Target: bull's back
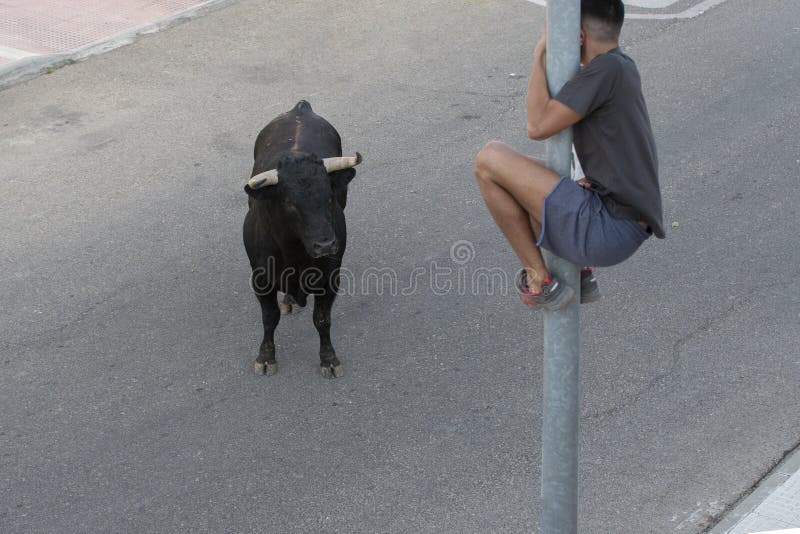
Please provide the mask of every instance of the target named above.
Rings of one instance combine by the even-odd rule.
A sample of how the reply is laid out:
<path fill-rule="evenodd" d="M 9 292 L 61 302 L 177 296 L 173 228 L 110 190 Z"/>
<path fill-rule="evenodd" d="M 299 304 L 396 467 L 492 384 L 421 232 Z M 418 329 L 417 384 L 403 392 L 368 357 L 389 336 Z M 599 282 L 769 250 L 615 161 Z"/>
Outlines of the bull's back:
<path fill-rule="evenodd" d="M 294 108 L 272 120 L 258 135 L 254 149 L 254 155 L 255 163 L 253 173 L 262 172 L 276 167 L 278 157 L 285 152 L 300 152 L 313 153 L 322 158 L 342 156 L 341 138 L 333 126 L 326 120 L 315 113 L 307 101 L 301 100 Z"/>

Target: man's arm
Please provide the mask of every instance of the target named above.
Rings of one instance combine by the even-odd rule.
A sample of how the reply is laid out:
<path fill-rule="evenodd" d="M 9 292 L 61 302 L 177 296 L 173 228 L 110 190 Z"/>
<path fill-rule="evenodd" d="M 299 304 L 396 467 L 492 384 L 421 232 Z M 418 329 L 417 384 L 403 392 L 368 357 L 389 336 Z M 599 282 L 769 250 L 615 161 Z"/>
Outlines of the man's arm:
<path fill-rule="evenodd" d="M 548 87 L 545 66 L 546 44 L 546 33 L 543 34 L 535 48 L 533 69 L 529 80 L 526 100 L 527 120 L 527 133 L 529 138 L 540 141 L 548 138 L 582 119 L 581 115 L 564 104 L 551 98 Z"/>

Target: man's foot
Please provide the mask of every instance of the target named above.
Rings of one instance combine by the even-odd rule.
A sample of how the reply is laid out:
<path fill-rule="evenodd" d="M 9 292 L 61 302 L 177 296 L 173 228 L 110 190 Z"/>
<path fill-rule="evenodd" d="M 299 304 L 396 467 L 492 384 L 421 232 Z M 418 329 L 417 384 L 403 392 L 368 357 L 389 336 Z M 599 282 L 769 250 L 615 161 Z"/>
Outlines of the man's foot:
<path fill-rule="evenodd" d="M 586 267 L 581 270 L 580 277 L 580 304 L 586 304 L 596 302 L 602 298 L 596 279 L 591 268 Z"/>
<path fill-rule="evenodd" d="M 517 287 L 521 295 L 520 296 L 522 302 L 530 307 L 534 308 L 541 307 L 547 310 L 552 311 L 562 309 L 568 305 L 574 296 L 574 290 L 559 280 L 555 275 L 549 274 L 542 283 L 540 291 L 535 291 L 530 289 L 527 284 L 527 276 L 526 272 L 523 268 L 517 275 Z"/>

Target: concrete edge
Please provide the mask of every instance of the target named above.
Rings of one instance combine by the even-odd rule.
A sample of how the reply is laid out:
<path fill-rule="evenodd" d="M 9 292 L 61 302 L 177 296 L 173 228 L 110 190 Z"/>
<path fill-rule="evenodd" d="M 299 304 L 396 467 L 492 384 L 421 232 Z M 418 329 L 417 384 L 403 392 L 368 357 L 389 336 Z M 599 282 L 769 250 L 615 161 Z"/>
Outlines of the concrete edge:
<path fill-rule="evenodd" d="M 124 31 L 109 37 L 65 53 L 60 53 L 32 56 L 11 63 L 0 68 L 0 91 L 17 84 L 29 80 L 67 65 L 72 64 L 135 42 L 139 36 L 156 33 L 223 8 L 238 0 L 207 0 L 199 4 L 184 10 Z"/>
<path fill-rule="evenodd" d="M 706 534 L 726 534 L 738 525 L 744 518 L 755 510 L 760 504 L 769 499 L 773 492 L 786 482 L 791 476 L 800 470 L 800 445 L 793 450 L 788 452 L 784 457 L 765 477 L 760 480 L 752 492 L 744 496 L 731 507 L 716 524 L 706 530 Z"/>

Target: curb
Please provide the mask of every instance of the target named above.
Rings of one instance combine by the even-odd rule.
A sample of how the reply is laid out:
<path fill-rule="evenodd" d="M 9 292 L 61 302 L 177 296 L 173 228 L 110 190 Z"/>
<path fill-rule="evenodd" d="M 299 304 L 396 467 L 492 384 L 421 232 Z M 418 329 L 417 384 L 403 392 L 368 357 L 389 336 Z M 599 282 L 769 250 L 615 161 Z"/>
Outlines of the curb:
<path fill-rule="evenodd" d="M 48 74 L 57 69 L 115 49 L 135 42 L 137 38 L 143 35 L 153 34 L 226 7 L 238 0 L 207 0 L 184 10 L 122 32 L 101 40 L 81 47 L 68 52 L 33 56 L 18 60 L 0 68 L 0 91 L 11 86 L 37 77 L 43 74 Z"/>
<path fill-rule="evenodd" d="M 758 483 L 752 492 L 741 499 L 710 529 L 705 531 L 708 534 L 727 534 L 733 531 L 761 505 L 772 500 L 778 490 L 794 475 L 800 473 L 800 446 L 788 452 L 784 458 L 763 478 Z M 800 503 L 796 504 L 800 507 Z"/>

